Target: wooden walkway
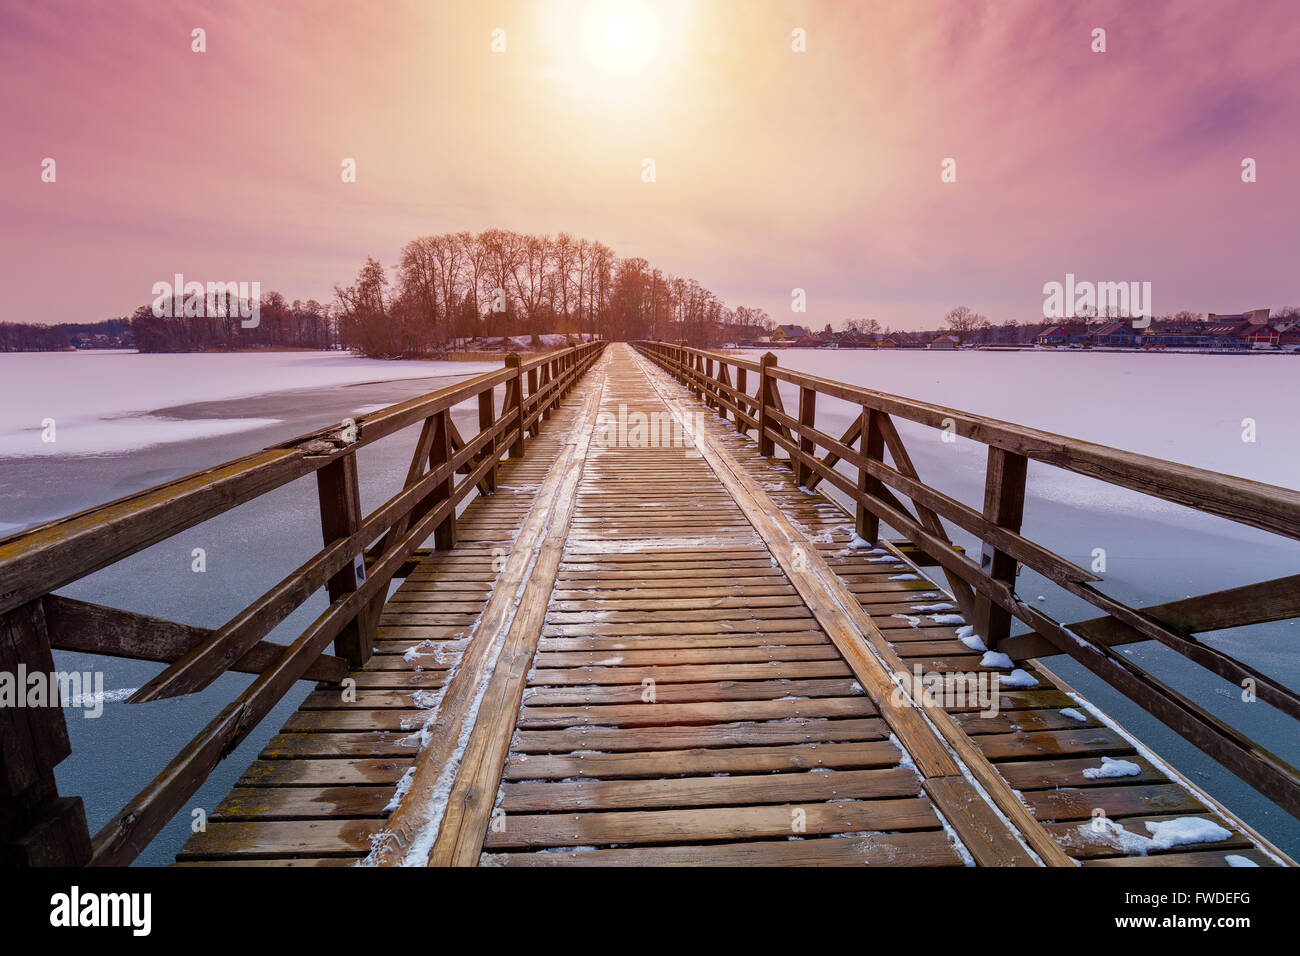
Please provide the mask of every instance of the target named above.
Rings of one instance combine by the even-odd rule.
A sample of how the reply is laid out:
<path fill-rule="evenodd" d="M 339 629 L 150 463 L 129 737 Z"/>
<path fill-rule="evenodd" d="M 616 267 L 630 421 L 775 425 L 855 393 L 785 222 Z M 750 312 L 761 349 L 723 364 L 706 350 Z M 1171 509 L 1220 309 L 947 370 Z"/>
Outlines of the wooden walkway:
<path fill-rule="evenodd" d="M 524 457 L 501 464 L 495 495 L 475 498 L 456 522 L 456 548 L 423 553 L 382 612 L 375 655 L 342 686 L 315 690 L 178 855 L 183 864 L 347 865 L 360 862 L 449 865 L 666 864 L 793 865 L 1270 865 L 1289 862 L 1243 824 L 1176 775 L 1034 660 L 1015 661 L 1016 678 L 989 702 L 902 693 L 895 674 L 942 674 L 949 689 L 1013 671 L 981 666 L 982 654 L 960 641 L 951 597 L 898 547 L 854 548 L 852 517 L 826 497 L 796 488 L 790 473 L 628 345 L 612 345 L 543 426 Z M 1160 823 L 1212 821 L 1202 842 L 1162 845 Z M 1103 771 L 1119 759 L 1137 768 L 1119 777 Z"/>

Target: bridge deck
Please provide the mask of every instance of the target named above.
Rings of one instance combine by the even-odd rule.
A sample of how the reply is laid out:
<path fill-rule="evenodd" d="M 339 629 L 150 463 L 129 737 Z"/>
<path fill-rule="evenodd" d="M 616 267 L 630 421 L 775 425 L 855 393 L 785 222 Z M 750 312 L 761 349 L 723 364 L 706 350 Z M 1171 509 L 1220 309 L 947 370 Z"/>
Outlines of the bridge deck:
<path fill-rule="evenodd" d="M 372 860 L 493 865 L 612 864 L 979 864 L 1214 865 L 1279 862 L 1263 840 L 1166 768 L 1035 661 L 1019 661 L 1025 686 L 1001 687 L 996 715 L 982 715 L 975 701 L 920 707 L 894 693 L 893 673 L 1001 674 L 959 639 L 949 596 L 894 546 L 853 548 L 851 520 L 831 500 L 796 489 L 787 468 L 770 460 L 645 359 L 621 344 L 611 348 L 542 428 L 526 458 L 503 463 L 496 495 L 475 499 L 457 521 L 458 547 L 424 555 L 390 600 L 379 623 L 377 653 L 354 677 L 355 700 L 325 686 L 312 693 L 177 857 L 182 863 L 327 865 Z M 1228 838 L 1161 848 L 1145 824 L 1182 818 L 1212 819 Z M 1136 774 L 1101 777 L 1090 773 L 1116 758 L 1137 766 Z"/>

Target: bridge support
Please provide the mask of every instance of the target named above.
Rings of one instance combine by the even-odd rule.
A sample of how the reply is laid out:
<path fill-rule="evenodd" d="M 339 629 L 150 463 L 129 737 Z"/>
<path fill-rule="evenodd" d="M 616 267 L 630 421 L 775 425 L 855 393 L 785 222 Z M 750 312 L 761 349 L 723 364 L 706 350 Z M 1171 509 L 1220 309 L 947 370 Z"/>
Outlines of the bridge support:
<path fill-rule="evenodd" d="M 855 506 L 855 532 L 859 538 L 875 546 L 879 543 L 880 518 L 863 504 L 864 495 L 880 498 L 885 490 L 883 483 L 869 474 L 866 469 L 860 468 L 858 474 L 857 489 L 859 493 Z M 861 414 L 859 430 L 860 434 L 860 451 L 867 461 L 882 463 L 885 439 L 879 419 L 882 413 L 869 407 L 863 407 Z"/>
<path fill-rule="evenodd" d="M 1019 534 L 1023 517 L 1027 463 L 1027 457 L 993 446 L 989 446 L 983 515 L 986 519 L 1015 534 Z M 975 595 L 973 626 L 990 650 L 995 650 L 998 642 L 1009 636 L 1012 616 L 1009 612 L 983 595 Z M 1014 589 L 1017 566 L 1016 559 L 985 542 L 981 556 L 981 570 L 994 579 Z"/>
<path fill-rule="evenodd" d="M 53 768 L 70 754 L 71 748 L 42 605 L 37 599 L 0 616 L 0 680 L 9 684 L 9 690 L 0 689 L 0 866 L 79 866 L 87 863 L 91 855 L 90 838 L 82 800 L 78 797 L 59 797 Z M 45 688 L 40 702 L 30 699 L 32 676 Z"/>
<path fill-rule="evenodd" d="M 760 358 L 760 379 L 757 392 L 758 408 L 758 440 L 761 457 L 772 457 L 774 453 L 774 443 L 768 433 L 769 424 L 769 409 L 775 405 L 773 393 L 776 389 L 776 381 L 767 371 L 777 364 L 776 356 L 771 352 L 767 352 Z"/>
<path fill-rule="evenodd" d="M 510 449 L 510 458 L 524 458 L 525 432 L 523 410 L 523 379 L 520 370 L 520 359 L 518 353 L 509 353 L 505 359 L 505 366 L 516 370 L 515 376 L 507 381 L 503 416 L 514 418 L 516 433 L 516 438 Z"/>
<path fill-rule="evenodd" d="M 317 472 L 318 489 L 323 539 L 327 546 L 336 539 L 349 537 L 360 528 L 362 519 L 356 456 L 355 453 L 342 456 Z M 373 653 L 373 630 L 369 623 L 380 607 L 362 609 L 342 630 L 335 639 L 335 652 L 355 667 L 363 666 Z M 358 555 L 354 561 L 330 578 L 326 588 L 331 602 L 358 589 L 365 581 L 366 571 L 364 555 Z"/>

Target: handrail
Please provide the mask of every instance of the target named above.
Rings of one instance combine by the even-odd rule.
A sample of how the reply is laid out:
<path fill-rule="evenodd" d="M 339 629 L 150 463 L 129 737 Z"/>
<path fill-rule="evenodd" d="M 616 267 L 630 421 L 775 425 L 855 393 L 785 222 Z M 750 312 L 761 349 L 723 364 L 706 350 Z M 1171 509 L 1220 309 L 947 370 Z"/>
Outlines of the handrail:
<path fill-rule="evenodd" d="M 863 540 L 876 544 L 883 520 L 940 566 L 964 615 L 988 648 L 1012 653 L 1019 659 L 1063 653 L 1075 658 L 1295 816 L 1300 816 L 1300 772 L 1111 648 L 1136 641 L 1156 640 L 1221 677 L 1243 686 L 1291 718 L 1300 720 L 1300 693 L 1197 638 L 1196 633 L 1300 616 L 1300 574 L 1143 609 L 1131 607 L 1092 586 L 1102 579 L 1020 534 L 1029 459 L 1294 539 L 1300 539 L 1300 492 L 1169 461 L 778 367 L 775 354 L 767 353 L 757 362 L 730 354 L 659 342 L 638 342 L 633 345 L 747 435 L 753 430 L 764 457 L 783 449 L 798 484 L 812 490 L 823 480 L 842 492 L 855 506 L 855 531 Z M 896 416 L 986 444 L 989 452 L 983 507 L 977 511 L 921 481 L 893 421 Z M 1016 596 L 1015 577 L 1021 564 L 1105 612 L 1102 617 L 1067 626 Z M 862 411 L 839 439 L 814 425 L 818 394 L 856 404 Z M 945 518 L 980 539 L 985 547 L 978 563 L 954 546 L 942 524 Z M 799 387 L 798 415 L 786 412 L 777 382 Z M 1010 635 L 1012 617 L 1028 625 L 1031 633 Z M 757 373 L 752 393 L 747 387 L 749 374 Z"/>
<path fill-rule="evenodd" d="M 0 539 L 0 671 L 53 672 L 52 650 L 68 650 L 164 662 L 167 666 L 129 699 L 132 704 L 200 691 L 229 669 L 258 675 L 250 686 L 224 709 L 91 840 L 80 797 L 59 797 L 52 771 L 71 751 L 61 705 L 0 709 L 0 864 L 129 864 L 194 792 L 222 758 L 237 746 L 298 680 L 337 682 L 368 660 L 390 581 L 432 533 L 437 550 L 456 546 L 456 506 L 474 491 L 491 495 L 500 461 L 525 454 L 526 442 L 602 352 L 604 342 L 589 342 L 525 360 L 507 354 L 505 367 L 84 511 Z M 207 629 L 62 597 L 53 591 L 313 472 L 317 475 L 323 542 L 322 548 L 218 629 Z M 422 426 L 403 488 L 368 515 L 361 514 L 357 450 L 419 422 Z M 263 640 L 273 628 L 322 587 L 328 590 L 330 606 L 287 646 Z M 478 400 L 478 432 L 466 440 L 452 421 L 451 408 L 474 398 Z M 496 388 L 506 387 L 501 412 L 496 411 Z"/>

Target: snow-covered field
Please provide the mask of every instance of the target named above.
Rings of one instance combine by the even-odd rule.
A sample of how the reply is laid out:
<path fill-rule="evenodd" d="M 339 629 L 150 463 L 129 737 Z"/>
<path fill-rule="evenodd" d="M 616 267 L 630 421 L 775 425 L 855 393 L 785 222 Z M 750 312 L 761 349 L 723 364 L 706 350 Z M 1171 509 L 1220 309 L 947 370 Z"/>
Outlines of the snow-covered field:
<path fill-rule="evenodd" d="M 501 367 L 496 363 L 423 361 L 378 361 L 339 352 L 281 352 L 218 354 L 141 354 L 131 351 L 90 351 L 61 353 L 0 353 L 0 457 L 75 456 L 122 452 L 160 444 L 221 436 L 274 424 L 274 418 L 180 418 L 149 413 L 177 405 L 240 398 L 295 389 L 340 386 L 389 380 L 475 374 Z"/>

